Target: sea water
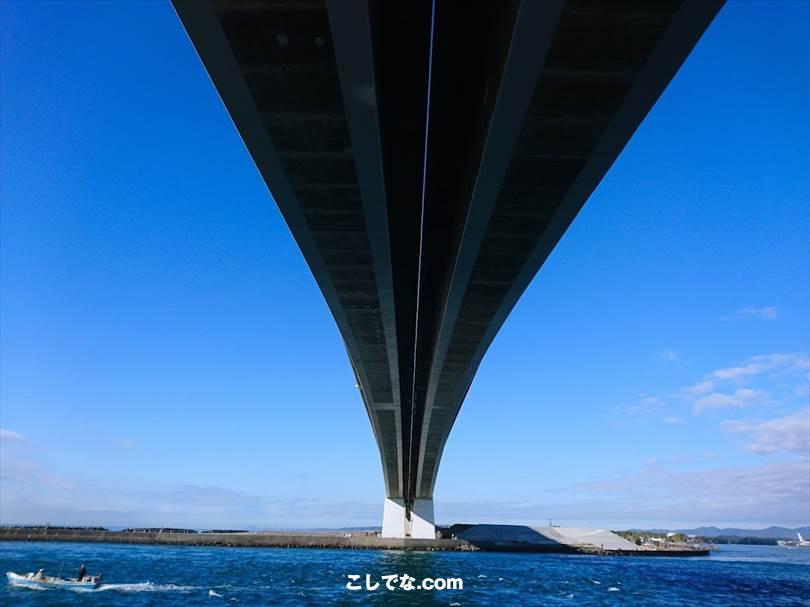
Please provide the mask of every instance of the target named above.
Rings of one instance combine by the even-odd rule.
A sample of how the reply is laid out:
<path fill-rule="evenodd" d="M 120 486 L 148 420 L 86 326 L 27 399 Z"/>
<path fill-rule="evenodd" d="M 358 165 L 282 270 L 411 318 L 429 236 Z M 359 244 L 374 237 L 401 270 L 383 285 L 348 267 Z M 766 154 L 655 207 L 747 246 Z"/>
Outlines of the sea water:
<path fill-rule="evenodd" d="M 37 590 L 12 586 L 5 578 L 0 581 L 0 606 L 137 606 L 226 605 L 230 606 L 343 605 L 441 605 L 455 607 L 481 605 L 713 606 L 810 606 L 810 549 L 722 545 L 708 557 L 617 557 L 466 552 L 412 552 L 361 550 L 259 548 L 178 547 L 76 543 L 0 542 L 0 571 L 28 572 L 43 568 L 47 574 L 74 575 L 83 562 L 90 574 L 103 573 L 103 584 L 93 592 L 61 589 Z M 399 587 L 403 574 L 420 582 L 425 578 L 462 578 L 463 590 L 405 590 Z M 396 590 L 387 590 L 383 576 L 397 575 Z M 360 590 L 349 590 L 350 575 L 357 575 Z M 380 584 L 375 590 L 366 590 L 367 574 L 369 585 Z"/>

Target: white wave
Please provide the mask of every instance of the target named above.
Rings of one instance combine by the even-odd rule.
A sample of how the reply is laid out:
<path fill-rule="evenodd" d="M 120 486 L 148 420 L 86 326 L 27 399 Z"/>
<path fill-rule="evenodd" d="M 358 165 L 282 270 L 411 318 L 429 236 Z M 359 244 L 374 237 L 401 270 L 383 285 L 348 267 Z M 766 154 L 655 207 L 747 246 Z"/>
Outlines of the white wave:
<path fill-rule="evenodd" d="M 171 584 L 154 584 L 150 582 L 136 583 L 106 584 L 102 584 L 96 588 L 88 587 L 81 587 L 59 586 L 47 587 L 32 583 L 28 580 L 22 579 L 9 578 L 9 584 L 18 587 L 35 590 L 49 590 L 53 589 L 66 590 L 79 593 L 99 592 L 104 591 L 135 592 L 187 592 L 198 589 L 196 587 Z"/>
<path fill-rule="evenodd" d="M 151 582 L 139 583 L 103 584 L 94 590 L 98 592 L 105 591 L 134 592 L 189 592 L 197 589 L 197 587 L 191 586 L 186 586 L 171 584 L 155 584 Z"/>
<path fill-rule="evenodd" d="M 609 587 L 608 590 L 608 592 L 617 592 L 621 590 L 617 587 Z"/>
<path fill-rule="evenodd" d="M 9 585 L 17 587 L 29 589 L 34 590 L 45 591 L 51 589 L 39 586 L 27 584 L 23 581 L 19 581 L 11 579 L 9 581 Z"/>
<path fill-rule="evenodd" d="M 208 594 L 209 597 L 222 597 L 223 595 L 217 592 L 212 589 L 209 589 Z"/>

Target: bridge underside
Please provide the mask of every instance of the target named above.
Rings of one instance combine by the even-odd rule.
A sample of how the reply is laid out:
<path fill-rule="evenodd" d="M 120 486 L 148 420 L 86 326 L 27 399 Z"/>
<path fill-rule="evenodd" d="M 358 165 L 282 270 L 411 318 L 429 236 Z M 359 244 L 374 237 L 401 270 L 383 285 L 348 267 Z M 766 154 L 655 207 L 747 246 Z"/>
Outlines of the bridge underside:
<path fill-rule="evenodd" d="M 481 360 L 515 303 L 723 4 L 721 0 L 505 0 L 497 2 L 318 0 L 282 1 L 174 0 L 175 8 L 317 280 L 344 339 L 381 454 L 385 482 L 387 534 L 432 534 L 432 497 L 443 447 Z"/>

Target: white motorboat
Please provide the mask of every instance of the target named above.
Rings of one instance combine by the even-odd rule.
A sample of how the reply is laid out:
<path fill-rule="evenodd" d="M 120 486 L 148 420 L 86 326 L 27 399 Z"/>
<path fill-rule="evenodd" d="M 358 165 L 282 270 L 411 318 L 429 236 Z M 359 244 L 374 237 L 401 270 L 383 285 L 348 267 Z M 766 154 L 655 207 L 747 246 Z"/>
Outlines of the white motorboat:
<path fill-rule="evenodd" d="M 12 572 L 7 572 L 6 575 L 10 584 L 17 586 L 39 589 L 61 588 L 74 589 L 83 589 L 92 590 L 97 588 L 101 583 L 101 576 L 84 575 L 81 579 L 52 576 L 45 576 L 42 569 L 37 572 L 31 572 L 24 574 L 19 574 Z"/>

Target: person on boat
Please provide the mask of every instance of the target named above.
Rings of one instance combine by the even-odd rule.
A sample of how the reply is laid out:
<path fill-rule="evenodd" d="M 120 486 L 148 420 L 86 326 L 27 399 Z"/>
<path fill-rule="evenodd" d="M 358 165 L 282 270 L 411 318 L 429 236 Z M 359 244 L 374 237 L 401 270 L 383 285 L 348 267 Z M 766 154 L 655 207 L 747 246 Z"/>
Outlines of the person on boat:
<path fill-rule="evenodd" d="M 36 572 L 35 577 L 38 580 L 40 580 L 44 579 L 44 569 L 41 568 Z"/>
<path fill-rule="evenodd" d="M 77 581 L 82 581 L 86 574 L 86 569 L 84 564 L 81 564 L 78 574 Z"/>

